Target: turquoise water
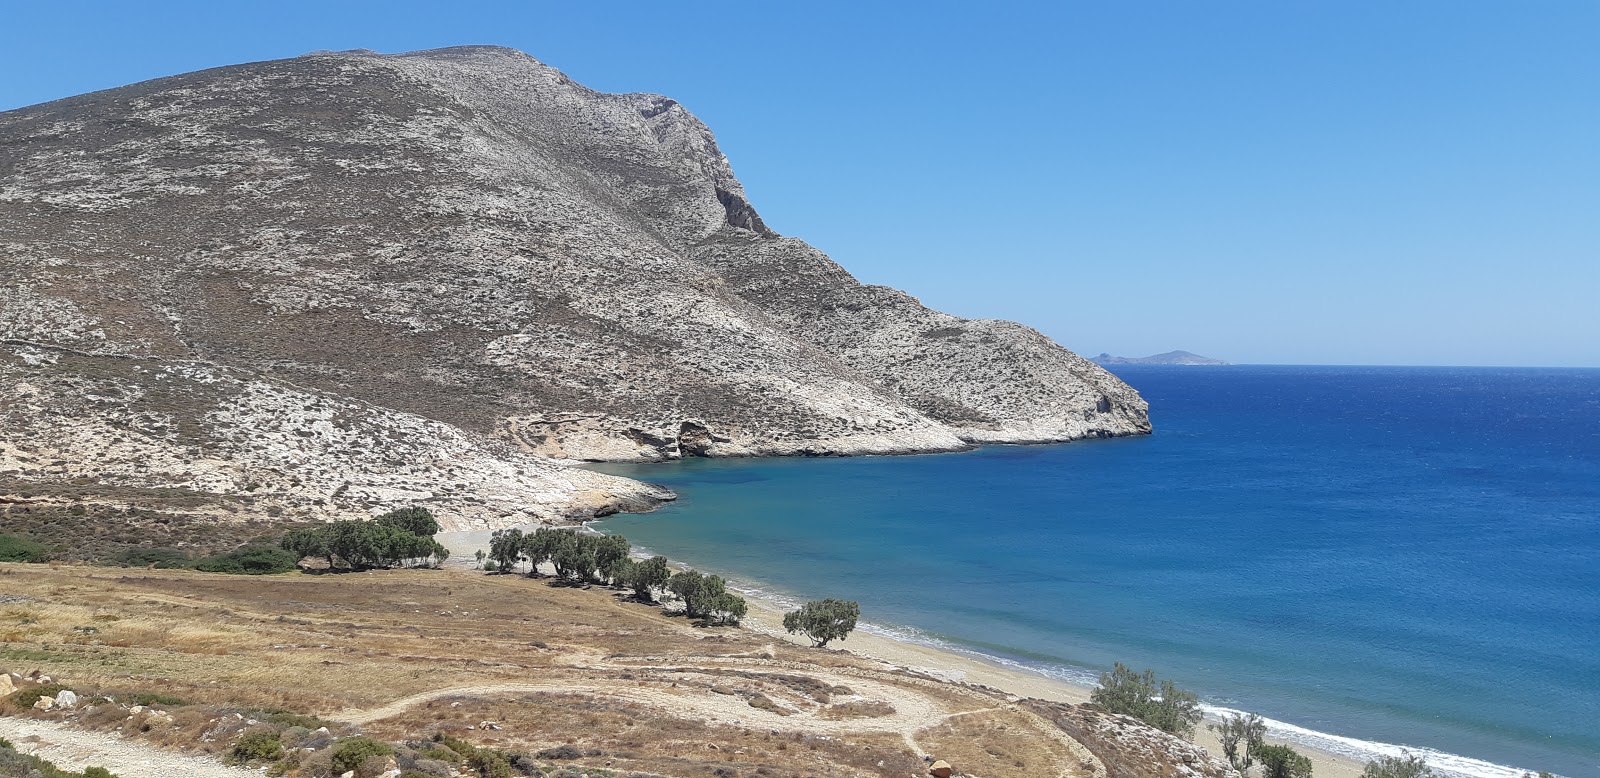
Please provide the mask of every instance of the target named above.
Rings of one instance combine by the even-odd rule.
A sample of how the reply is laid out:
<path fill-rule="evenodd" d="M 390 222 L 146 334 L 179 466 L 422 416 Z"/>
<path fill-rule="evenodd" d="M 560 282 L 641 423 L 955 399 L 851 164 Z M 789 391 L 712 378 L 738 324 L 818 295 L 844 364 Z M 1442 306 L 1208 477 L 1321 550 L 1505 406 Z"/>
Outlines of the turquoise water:
<path fill-rule="evenodd" d="M 1359 755 L 1383 743 L 1430 749 L 1430 759 L 1463 775 L 1517 775 L 1497 764 L 1585 777 L 1600 771 L 1600 370 L 1295 367 L 1239 366 L 1216 368 L 1127 367 L 1117 371 L 1149 399 L 1157 433 L 1146 437 L 1039 447 L 991 447 L 967 454 L 835 459 L 705 460 L 603 468 L 672 486 L 682 500 L 654 514 L 612 517 L 601 526 L 665 555 L 788 598 L 839 597 L 860 600 L 865 620 L 910 637 L 972 650 L 1061 677 L 1086 680 L 1116 661 L 1157 669 L 1217 706 L 1260 712 L 1294 737 Z"/>

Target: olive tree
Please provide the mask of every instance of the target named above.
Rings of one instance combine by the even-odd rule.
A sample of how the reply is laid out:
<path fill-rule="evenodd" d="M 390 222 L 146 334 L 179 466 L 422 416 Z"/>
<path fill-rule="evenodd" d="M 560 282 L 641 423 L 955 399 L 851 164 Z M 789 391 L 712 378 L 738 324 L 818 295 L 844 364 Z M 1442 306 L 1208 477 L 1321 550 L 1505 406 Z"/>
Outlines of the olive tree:
<path fill-rule="evenodd" d="M 814 647 L 825 647 L 831 640 L 843 640 L 855 627 L 860 614 L 858 602 L 830 599 L 806 602 L 800 609 L 786 613 L 783 618 L 783 626 L 790 634 L 803 633 L 811 639 Z"/>
<path fill-rule="evenodd" d="M 602 535 L 600 536 L 589 536 L 594 538 L 595 570 L 601 583 L 615 585 L 623 583 L 621 579 L 629 561 L 630 545 L 623 535 Z"/>
<path fill-rule="evenodd" d="M 1101 674 L 1100 685 L 1091 693 L 1091 701 L 1111 712 L 1133 716 L 1156 728 L 1183 737 L 1189 737 L 1202 717 L 1197 697 L 1191 692 L 1178 688 L 1169 679 L 1158 682 L 1152 670 L 1136 673 L 1120 662 L 1115 664 L 1113 672 Z"/>
<path fill-rule="evenodd" d="M 549 527 L 539 527 L 534 532 L 524 535 L 522 552 L 531 565 L 529 576 L 538 576 L 538 567 L 542 564 L 551 563 L 557 551 L 570 531 L 553 529 Z"/>
<path fill-rule="evenodd" d="M 1232 766 L 1242 774 L 1246 774 L 1254 762 L 1253 751 L 1262 745 L 1266 730 L 1265 724 L 1259 715 L 1252 713 L 1225 714 L 1219 722 L 1207 725 L 1208 729 L 1217 734 L 1225 757 Z"/>
<path fill-rule="evenodd" d="M 1261 765 L 1262 778 L 1312 778 L 1312 764 L 1309 759 L 1286 745 L 1259 745 L 1252 750 L 1252 755 Z"/>
<path fill-rule="evenodd" d="M 491 537 L 489 556 L 494 562 L 496 570 L 510 572 L 515 569 L 515 565 L 523 559 L 522 551 L 524 535 L 520 529 L 514 528 L 495 530 Z"/>
<path fill-rule="evenodd" d="M 656 556 L 649 559 L 640 561 L 631 561 L 625 567 L 623 575 L 623 583 L 633 589 L 635 599 L 647 603 L 655 603 L 657 590 L 667 586 L 672 574 L 664 556 Z"/>

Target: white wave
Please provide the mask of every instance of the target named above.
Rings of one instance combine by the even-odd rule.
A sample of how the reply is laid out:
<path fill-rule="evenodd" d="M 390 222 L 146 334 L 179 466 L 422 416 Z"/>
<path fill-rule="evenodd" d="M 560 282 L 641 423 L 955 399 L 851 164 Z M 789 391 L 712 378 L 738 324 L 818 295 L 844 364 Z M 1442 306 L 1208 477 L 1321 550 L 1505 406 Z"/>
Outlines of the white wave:
<path fill-rule="evenodd" d="M 1315 731 L 1286 722 L 1263 717 L 1269 734 L 1286 741 L 1306 746 L 1313 749 L 1364 762 L 1383 756 L 1401 756 L 1408 753 L 1421 758 L 1430 766 L 1448 778 L 1522 778 L 1536 772 L 1449 753 L 1429 748 L 1364 740 Z M 1209 717 L 1218 718 L 1225 714 L 1238 714 L 1244 711 L 1202 703 L 1201 708 Z"/>
<path fill-rule="evenodd" d="M 1371 741 L 1319 732 L 1285 722 L 1263 717 L 1270 735 L 1309 748 L 1362 762 L 1382 756 L 1400 756 L 1409 753 L 1420 757 L 1446 778 L 1523 778 L 1536 772 L 1426 748 Z M 888 639 L 950 652 L 1089 689 L 1098 686 L 1099 675 L 1091 670 L 1063 665 L 1024 662 L 971 649 L 911 627 L 860 622 L 857 627 L 860 631 Z M 781 610 L 799 608 L 804 601 L 742 580 L 727 578 L 729 590 Z M 1202 710 L 1211 718 L 1244 712 L 1236 709 L 1202 703 Z M 633 556 L 643 558 L 655 555 L 652 550 L 635 546 Z M 675 567 L 693 569 L 687 565 L 673 561 Z"/>

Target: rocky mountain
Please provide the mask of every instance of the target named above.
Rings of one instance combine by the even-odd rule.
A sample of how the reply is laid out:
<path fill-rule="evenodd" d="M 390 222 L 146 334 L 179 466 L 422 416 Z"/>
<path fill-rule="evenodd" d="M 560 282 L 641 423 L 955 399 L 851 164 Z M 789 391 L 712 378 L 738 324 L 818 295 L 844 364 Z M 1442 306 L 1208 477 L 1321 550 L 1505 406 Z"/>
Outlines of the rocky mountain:
<path fill-rule="evenodd" d="M 1092 359 L 1096 363 L 1102 365 L 1226 365 L 1231 364 L 1225 361 L 1202 356 L 1187 351 L 1178 350 L 1146 357 L 1134 358 L 1115 356 L 1103 353 Z"/>
<path fill-rule="evenodd" d="M 0 419 L 0 477 L 106 479 L 235 495 L 253 484 L 292 513 L 318 514 L 418 501 L 436 506 L 452 526 L 497 526 L 522 519 L 635 508 L 668 496 L 646 485 L 565 468 L 551 460 L 650 460 L 682 456 L 815 455 L 952 451 L 980 442 L 1047 442 L 1148 432 L 1147 405 L 1127 384 L 1021 324 L 942 315 L 896 289 L 864 285 L 807 243 L 771 232 L 751 205 L 709 130 L 676 102 L 654 94 L 598 94 L 522 53 L 491 46 L 388 55 L 356 50 L 212 69 L 0 113 Z"/>

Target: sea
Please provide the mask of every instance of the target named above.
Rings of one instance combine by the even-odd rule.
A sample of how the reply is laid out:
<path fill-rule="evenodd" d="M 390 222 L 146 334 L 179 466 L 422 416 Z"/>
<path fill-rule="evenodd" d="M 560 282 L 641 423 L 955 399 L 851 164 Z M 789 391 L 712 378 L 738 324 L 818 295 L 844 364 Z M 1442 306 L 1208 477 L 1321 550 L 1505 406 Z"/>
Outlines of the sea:
<path fill-rule="evenodd" d="M 1043 446 L 992 446 L 965 453 L 927 456 L 683 461 L 599 468 L 671 486 L 681 499 L 655 513 L 612 517 L 597 525 L 659 554 L 729 578 L 747 591 L 781 603 L 828 597 L 858 600 L 868 629 L 1089 685 L 1117 661 L 1156 673 L 1196 692 L 1210 711 L 1247 710 L 1268 718 L 1275 735 L 1361 760 L 1407 748 L 1455 777 L 1520 778 L 1525 770 L 1600 777 L 1600 369 L 1298 366 L 1121 366 L 1115 371 L 1150 401 L 1154 435 Z"/>

